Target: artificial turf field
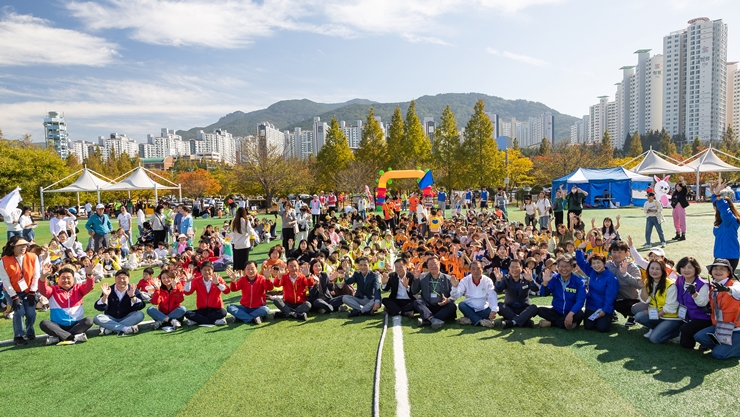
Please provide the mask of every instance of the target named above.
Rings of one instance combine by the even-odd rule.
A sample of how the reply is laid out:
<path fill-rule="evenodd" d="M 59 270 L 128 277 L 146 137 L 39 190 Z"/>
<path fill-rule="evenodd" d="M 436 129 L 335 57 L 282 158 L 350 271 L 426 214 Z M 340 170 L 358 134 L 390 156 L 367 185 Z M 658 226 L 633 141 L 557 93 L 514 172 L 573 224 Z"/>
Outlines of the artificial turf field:
<path fill-rule="evenodd" d="M 93 336 L 87 344 L 45 347 L 40 339 L 24 347 L 0 346 L 0 355 L 7 381 L 0 397 L 5 415 L 133 415 L 360 416 L 372 414 L 376 353 L 383 325 L 383 315 L 350 319 L 343 313 L 309 317 L 307 322 L 279 320 L 257 326 L 240 324 L 209 328 L 188 327 L 171 334 L 146 329 L 131 337 Z M 727 393 L 733 392 L 740 376 L 738 360 L 716 361 L 704 353 L 687 351 L 674 344 L 654 345 L 644 339 L 639 325 L 629 329 L 622 326 L 623 318 L 608 335 L 580 330 L 538 329 L 493 330 L 448 324 L 440 331 L 415 327 L 415 322 L 404 317 L 401 328 L 410 414 L 420 416 L 575 415 L 600 416 L 661 415 L 739 415 Z M 704 265 L 712 261 L 712 206 L 700 204 L 689 207 L 687 241 L 671 243 L 665 248 L 670 259 L 692 254 Z M 397 415 L 394 363 L 394 334 L 390 322 L 383 349 L 380 377 L 380 415 Z M 637 246 L 644 243 L 644 217 L 639 209 L 629 209 L 584 211 L 584 219 L 622 216 L 622 237 L 631 234 Z M 0 320 L 0 341 L 13 338 L 10 320 Z M 269 245 L 262 244 L 250 255 L 250 259 L 263 260 Z M 97 289 L 86 298 L 85 311 L 92 316 Z M 668 215 L 663 232 L 668 240 L 675 233 Z M 550 298 L 533 298 L 533 304 L 548 305 Z M 238 293 L 224 296 L 225 302 L 238 302 Z M 524 218 L 519 210 L 510 210 L 512 219 Z M 185 306 L 194 307 L 194 297 L 186 297 Z M 197 220 L 198 227 L 220 220 Z M 49 313 L 38 313 L 37 322 L 43 320 Z M 131 280 L 140 279 L 140 269 Z M 38 241 L 48 239 L 39 232 Z"/>

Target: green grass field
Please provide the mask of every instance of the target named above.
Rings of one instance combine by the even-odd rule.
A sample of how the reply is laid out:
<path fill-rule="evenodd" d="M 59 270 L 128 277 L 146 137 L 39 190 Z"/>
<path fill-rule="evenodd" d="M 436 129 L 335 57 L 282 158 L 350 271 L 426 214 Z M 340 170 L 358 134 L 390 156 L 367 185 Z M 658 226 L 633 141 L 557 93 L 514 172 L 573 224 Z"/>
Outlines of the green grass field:
<path fill-rule="evenodd" d="M 130 337 L 91 337 L 87 344 L 46 348 L 40 340 L 21 348 L 0 346 L 0 356 L 10 382 L 0 396 L 6 415 L 29 415 L 54 416 L 111 414 L 122 408 L 129 415 L 363 416 L 372 414 L 374 360 L 382 327 L 382 316 L 347 319 L 346 314 L 311 316 L 307 322 L 285 321 L 267 322 L 260 326 L 233 324 L 219 328 L 187 328 L 171 334 L 147 330 Z M 552 329 L 492 330 L 449 324 L 438 332 L 414 327 L 415 321 L 404 318 L 402 328 L 411 415 L 425 416 L 494 416 L 498 415 L 567 416 L 633 416 L 735 415 L 725 392 L 733 389 L 739 375 L 737 359 L 720 362 L 699 351 L 687 351 L 674 344 L 654 345 L 642 336 L 645 330 L 615 325 L 610 334 Z M 686 255 L 696 256 L 704 266 L 712 260 L 712 208 L 708 203 L 689 207 L 687 241 L 668 243 L 667 256 L 675 260 Z M 393 333 L 389 326 L 384 346 L 380 378 L 380 411 L 383 416 L 396 415 Z M 644 217 L 640 209 L 628 208 L 616 210 L 585 210 L 584 219 L 622 216 L 621 236 L 632 235 L 636 245 L 644 244 Z M 11 322 L 0 320 L 0 340 L 12 338 Z M 263 260 L 269 245 L 263 244 L 250 254 L 250 259 Z M 85 300 L 86 313 L 92 315 L 97 289 Z M 663 226 L 667 239 L 675 234 L 669 215 Z M 524 219 L 521 211 L 510 210 L 512 219 Z M 535 304 L 548 305 L 549 298 L 534 298 Z M 229 294 L 224 301 L 237 303 L 238 295 Z M 198 220 L 197 227 L 221 222 Z M 195 299 L 189 296 L 184 304 L 192 308 Z M 49 314 L 39 313 L 37 322 Z M 131 281 L 139 281 L 139 271 Z"/>

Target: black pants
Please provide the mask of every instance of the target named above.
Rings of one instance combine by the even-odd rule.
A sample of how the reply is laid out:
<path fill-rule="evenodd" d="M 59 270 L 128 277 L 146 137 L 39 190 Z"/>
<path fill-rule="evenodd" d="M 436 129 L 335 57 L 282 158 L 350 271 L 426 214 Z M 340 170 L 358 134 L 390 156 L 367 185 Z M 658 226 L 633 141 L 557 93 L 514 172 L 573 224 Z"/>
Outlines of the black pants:
<path fill-rule="evenodd" d="M 539 308 L 535 305 L 507 306 L 502 302 L 498 302 L 499 310 L 498 314 L 505 318 L 507 320 L 512 321 L 518 326 L 522 327 L 533 317 L 537 314 Z"/>
<path fill-rule="evenodd" d="M 728 259 L 732 267 L 732 272 L 734 272 L 737 268 L 738 264 L 740 260 L 739 258 L 735 258 L 733 259 Z"/>
<path fill-rule="evenodd" d="M 693 336 L 698 332 L 703 329 L 711 326 L 712 324 L 711 320 L 692 320 L 683 324 L 680 329 L 680 345 L 684 348 L 690 349 L 694 349 L 696 342 Z"/>
<path fill-rule="evenodd" d="M 525 227 L 531 225 L 532 227 L 536 229 L 536 224 L 535 215 L 527 215 L 529 214 L 525 215 Z"/>
<path fill-rule="evenodd" d="M 166 229 L 162 229 L 164 230 L 153 230 L 153 244 L 155 248 L 157 248 L 160 241 L 161 242 L 166 242 L 167 233 Z"/>
<path fill-rule="evenodd" d="M 554 212 L 555 224 L 555 228 L 553 229 L 556 229 L 558 225 L 563 224 L 563 213 L 562 211 L 556 212 L 558 211 Z"/>
<path fill-rule="evenodd" d="M 399 299 L 383 298 L 382 303 L 385 308 L 385 311 L 391 316 L 395 316 L 399 315 L 404 312 L 410 311 L 414 311 L 414 299 Z"/>
<path fill-rule="evenodd" d="M 250 248 L 236 249 L 232 244 L 233 260 L 233 269 L 237 271 L 243 271 L 248 260 L 249 256 Z"/>
<path fill-rule="evenodd" d="M 294 241 L 295 239 L 295 233 L 293 227 L 289 227 L 287 228 L 283 228 L 282 231 L 282 246 L 287 250 L 292 250 L 294 246 L 289 246 L 288 241 L 292 239 Z M 292 242 L 294 244 L 297 242 Z"/>
<path fill-rule="evenodd" d="M 310 303 L 311 307 L 311 311 L 317 311 L 321 309 L 325 310 L 327 312 L 336 312 L 343 303 L 342 296 L 337 296 L 339 297 L 334 297 L 328 300 L 320 299 L 311 300 Z"/>
<path fill-rule="evenodd" d="M 584 315 L 584 328 L 587 330 L 591 330 L 595 329 L 602 333 L 610 331 L 613 315 L 613 313 L 606 313 L 601 317 L 593 321 L 588 319 L 596 310 L 586 309 Z"/>
<path fill-rule="evenodd" d="M 614 304 L 614 310 L 622 314 L 625 318 L 628 317 L 633 316 L 632 311 L 632 306 L 640 301 L 636 299 L 617 299 Z"/>
<path fill-rule="evenodd" d="M 545 320 L 549 321 L 556 326 L 560 328 L 565 328 L 565 321 L 566 315 L 562 315 L 551 307 L 539 307 L 537 314 Z M 572 324 L 576 327 L 583 321 L 584 315 L 583 311 L 578 311 L 573 317 Z"/>
<path fill-rule="evenodd" d="M 455 303 L 450 303 L 443 306 L 435 305 L 428 305 L 423 299 L 418 299 L 413 302 L 414 308 L 421 316 L 423 320 L 429 321 L 429 320 L 433 319 L 445 320 L 449 318 L 455 319 L 457 308 Z"/>
<path fill-rule="evenodd" d="M 312 306 L 308 301 L 298 304 L 288 303 L 281 299 L 277 298 L 273 300 L 273 302 L 283 315 L 287 317 L 291 315 L 291 313 L 295 313 L 299 314 L 306 313 L 310 311 Z"/>
<path fill-rule="evenodd" d="M 217 308 L 204 308 L 191 311 L 187 311 L 185 315 L 186 318 L 199 324 L 214 324 L 216 320 L 223 319 L 226 317 L 226 310 Z"/>
<path fill-rule="evenodd" d="M 312 214 L 312 223 L 314 226 L 319 224 L 321 217 L 321 215 L 319 214 Z"/>
<path fill-rule="evenodd" d="M 40 329 L 45 333 L 51 336 L 57 337 L 61 341 L 72 340 L 76 334 L 81 334 L 86 332 L 93 324 L 93 319 L 86 317 L 71 326 L 62 325 L 46 320 L 42 320 L 39 324 Z"/>

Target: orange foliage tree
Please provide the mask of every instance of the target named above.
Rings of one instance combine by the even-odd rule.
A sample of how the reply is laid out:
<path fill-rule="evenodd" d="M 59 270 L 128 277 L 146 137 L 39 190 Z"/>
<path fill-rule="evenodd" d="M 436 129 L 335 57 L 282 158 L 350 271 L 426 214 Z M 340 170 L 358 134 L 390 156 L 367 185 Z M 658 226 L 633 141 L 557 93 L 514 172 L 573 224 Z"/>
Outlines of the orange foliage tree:
<path fill-rule="evenodd" d="M 184 195 L 197 198 L 210 195 L 214 195 L 221 190 L 221 186 L 219 182 L 210 172 L 203 169 L 199 169 L 189 172 L 183 172 L 177 175 L 177 182 L 181 184 Z"/>

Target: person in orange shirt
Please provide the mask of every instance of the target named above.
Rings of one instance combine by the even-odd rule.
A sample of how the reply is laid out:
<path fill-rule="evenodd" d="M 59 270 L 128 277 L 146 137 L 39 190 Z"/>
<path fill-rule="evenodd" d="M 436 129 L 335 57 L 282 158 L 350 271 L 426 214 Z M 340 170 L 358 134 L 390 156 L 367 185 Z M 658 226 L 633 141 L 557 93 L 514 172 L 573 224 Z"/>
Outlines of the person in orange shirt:
<path fill-rule="evenodd" d="M 416 213 L 417 209 L 417 207 L 420 201 L 418 196 L 416 193 L 412 193 L 408 200 L 409 206 L 409 211 L 412 213 Z"/>
<path fill-rule="evenodd" d="M 383 205 L 384 220 L 388 223 L 388 227 L 392 230 L 395 229 L 395 215 L 394 204 L 391 200 L 387 200 Z"/>

